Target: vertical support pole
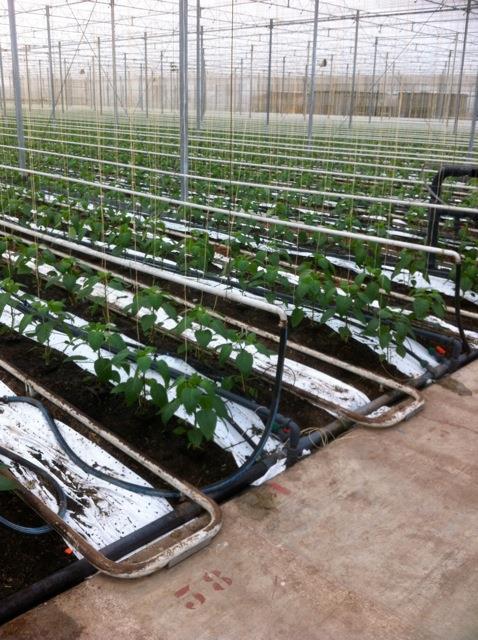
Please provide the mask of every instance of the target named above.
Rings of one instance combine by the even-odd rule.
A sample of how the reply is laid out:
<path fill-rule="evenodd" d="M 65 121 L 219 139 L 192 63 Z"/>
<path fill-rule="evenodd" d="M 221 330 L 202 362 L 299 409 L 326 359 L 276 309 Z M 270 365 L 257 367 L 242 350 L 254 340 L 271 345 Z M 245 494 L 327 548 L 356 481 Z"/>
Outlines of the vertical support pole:
<path fill-rule="evenodd" d="M 91 76 L 91 71 L 89 63 L 88 65 L 88 69 L 85 73 L 84 84 L 84 104 L 86 107 L 92 104 L 92 99 Z M 81 104 L 83 103 L 83 99 L 80 100 Z"/>
<path fill-rule="evenodd" d="M 113 98 L 113 102 L 114 116 L 115 124 L 118 125 L 118 103 L 117 80 L 116 55 L 115 28 L 115 6 L 114 4 L 115 0 L 110 0 L 110 10 L 111 32 L 111 41 L 112 63 L 112 70 Z"/>
<path fill-rule="evenodd" d="M 386 52 L 385 61 L 385 67 L 383 77 L 383 102 L 381 114 L 381 118 L 383 118 L 383 108 L 386 104 L 386 99 L 385 99 L 387 87 L 387 82 L 388 62 L 389 52 Z"/>
<path fill-rule="evenodd" d="M 309 94 L 308 117 L 308 124 L 307 135 L 308 145 L 310 148 L 312 141 L 313 118 L 315 107 L 315 85 L 316 65 L 317 51 L 318 29 L 318 20 L 319 0 L 315 0 L 314 11 L 314 25 L 313 29 L 312 52 L 311 64 L 310 85 Z"/>
<path fill-rule="evenodd" d="M 188 199 L 188 179 L 187 175 L 188 171 L 188 70 L 187 66 L 188 62 L 188 4 L 187 0 L 179 0 L 179 85 L 180 98 L 179 102 L 180 112 L 180 163 L 181 183 L 181 199 L 185 201 Z"/>
<path fill-rule="evenodd" d="M 241 58 L 240 61 L 240 72 L 239 93 L 239 113 L 242 114 L 243 98 L 243 58 Z"/>
<path fill-rule="evenodd" d="M 143 89 L 143 65 L 144 64 L 140 63 L 139 84 L 139 105 L 142 112 L 144 110 Z"/>
<path fill-rule="evenodd" d="M 64 77 L 64 95 L 65 109 L 68 109 L 68 100 L 69 96 L 68 85 L 68 69 L 66 59 L 63 59 Z"/>
<path fill-rule="evenodd" d="M 128 90 L 127 61 L 127 56 L 126 52 L 124 52 L 123 58 L 123 62 L 124 84 L 124 106 L 125 112 L 127 115 L 128 111 Z"/>
<path fill-rule="evenodd" d="M 309 92 L 307 91 L 308 85 L 309 61 L 310 49 L 310 41 L 308 41 L 307 46 L 307 52 L 305 69 L 303 87 L 303 116 L 305 120 L 308 103 L 307 97 Z"/>
<path fill-rule="evenodd" d="M 253 65 L 254 49 L 254 45 L 251 45 L 250 50 L 250 61 L 249 84 L 249 120 L 251 117 L 252 112 L 253 92 Z"/>
<path fill-rule="evenodd" d="M 101 46 L 100 37 L 97 37 L 97 45 L 98 67 L 98 91 L 99 105 L 100 115 L 104 114 L 103 113 L 103 104 L 102 81 L 101 57 Z"/>
<path fill-rule="evenodd" d="M 204 118 L 206 107 L 206 69 L 205 59 L 204 40 L 204 28 L 205 27 L 201 26 L 201 122 Z"/>
<path fill-rule="evenodd" d="M 26 168 L 25 142 L 23 120 L 22 102 L 19 64 L 17 40 L 16 18 L 14 0 L 8 0 L 8 9 L 11 47 L 12 65 L 12 73 L 14 93 L 17 138 L 18 148 L 18 162 L 20 170 Z"/>
<path fill-rule="evenodd" d="M 5 82 L 4 77 L 3 58 L 1 46 L 0 47 L 0 77 L 2 97 L 2 108 L 4 117 L 6 117 L 6 103 Z"/>
<path fill-rule="evenodd" d="M 95 61 L 94 56 L 92 56 L 91 61 L 91 77 L 92 99 L 92 107 L 95 112 L 97 107 L 96 102 L 96 82 Z"/>
<path fill-rule="evenodd" d="M 368 121 L 370 124 L 372 116 L 373 112 L 373 107 L 375 91 L 375 87 L 376 65 L 377 57 L 378 37 L 375 37 L 374 48 L 374 55 L 373 62 L 372 77 L 370 91 L 368 111 Z"/>
<path fill-rule="evenodd" d="M 329 83 L 328 94 L 329 92 L 328 101 L 328 107 L 327 114 L 329 117 L 332 113 L 334 107 L 333 98 L 334 98 L 333 91 L 333 68 L 334 54 L 331 54 L 330 64 L 329 79 Z"/>
<path fill-rule="evenodd" d="M 449 50 L 446 64 L 445 69 L 446 67 L 446 72 L 444 75 L 444 80 L 442 84 L 441 90 L 440 109 L 440 120 L 444 120 L 446 107 L 447 94 L 449 79 L 451 63 L 452 50 Z"/>
<path fill-rule="evenodd" d="M 145 31 L 144 36 L 144 95 L 145 113 L 146 117 L 149 117 L 149 102 L 148 79 L 148 66 L 147 43 L 147 34 Z"/>
<path fill-rule="evenodd" d="M 284 111 L 284 103 L 285 81 L 285 68 L 286 58 L 287 57 L 283 56 L 282 63 L 282 69 L 281 88 L 281 92 L 280 109 L 282 115 Z"/>
<path fill-rule="evenodd" d="M 458 123 L 460 114 L 460 110 L 461 100 L 460 101 L 462 87 L 464 66 L 467 42 L 468 29 L 469 25 L 469 21 L 471 6 L 471 0 L 467 0 L 466 15 L 465 20 L 465 24 L 463 36 L 463 43 L 461 55 L 461 59 L 456 98 L 455 119 L 454 121 L 453 134 L 456 135 L 458 130 Z"/>
<path fill-rule="evenodd" d="M 352 127 L 353 113 L 355 105 L 355 96 L 356 76 L 357 54 L 358 45 L 358 41 L 359 21 L 360 13 L 357 9 L 355 21 L 356 21 L 355 27 L 354 50 L 353 57 L 352 80 L 350 102 L 349 117 L 349 121 L 348 125 L 350 129 Z"/>
<path fill-rule="evenodd" d="M 61 42 L 58 42 L 59 64 L 60 87 L 61 108 L 62 112 L 65 110 L 64 103 L 63 80 L 63 72 L 61 50 Z"/>
<path fill-rule="evenodd" d="M 200 28 L 201 9 L 200 4 L 200 0 L 197 0 L 196 5 L 196 97 L 196 128 L 201 129 L 201 51 Z"/>
<path fill-rule="evenodd" d="M 169 86 L 170 110 L 172 113 L 173 109 L 173 74 L 172 63 L 170 63 L 170 69 L 169 82 L 170 88 Z"/>
<path fill-rule="evenodd" d="M 27 91 L 28 109 L 30 113 L 31 111 L 31 88 L 29 68 L 28 57 L 28 49 L 29 45 L 25 44 L 24 48 L 25 56 L 26 77 Z"/>
<path fill-rule="evenodd" d="M 453 54 L 453 58 L 451 74 L 450 79 L 449 98 L 447 112 L 446 124 L 448 127 L 451 110 L 453 92 L 454 88 L 455 74 L 455 70 L 457 50 L 458 38 L 458 33 L 455 33 L 455 37 Z"/>
<path fill-rule="evenodd" d="M 164 53 L 165 52 L 161 51 L 160 56 L 160 105 L 161 113 L 164 113 L 164 76 L 163 61 Z"/>
<path fill-rule="evenodd" d="M 273 23 L 273 19 L 270 19 L 269 30 L 270 30 L 269 39 L 268 64 L 267 89 L 266 119 L 266 125 L 269 126 L 270 116 L 271 100 L 272 64 L 272 45 Z"/>
<path fill-rule="evenodd" d="M 50 88 L 51 110 L 51 118 L 54 123 L 56 116 L 56 101 L 54 84 L 53 65 L 52 45 L 51 40 L 50 13 L 50 8 L 47 4 L 46 7 L 47 37 L 48 43 L 48 54 L 49 70 Z"/>
<path fill-rule="evenodd" d="M 468 148 L 468 157 L 471 158 L 473 154 L 474 145 L 475 139 L 476 127 L 476 123 L 478 116 L 478 72 L 476 76 L 475 87 L 475 91 L 473 107 L 471 121 L 469 141 Z"/>
<path fill-rule="evenodd" d="M 43 95 L 43 86 L 42 67 L 41 60 L 38 60 L 39 72 L 39 81 L 40 97 L 40 101 L 41 109 L 43 109 L 43 104 L 44 100 Z M 3 78 L 3 69 L 2 71 L 2 80 Z M 0 55 L 1 57 L 1 53 L 0 51 Z"/>

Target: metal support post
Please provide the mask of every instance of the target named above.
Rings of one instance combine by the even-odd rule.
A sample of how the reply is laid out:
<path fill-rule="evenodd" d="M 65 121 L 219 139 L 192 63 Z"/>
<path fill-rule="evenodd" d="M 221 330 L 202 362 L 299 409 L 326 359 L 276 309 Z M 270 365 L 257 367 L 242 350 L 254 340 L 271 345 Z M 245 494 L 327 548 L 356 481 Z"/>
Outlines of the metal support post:
<path fill-rule="evenodd" d="M 350 101 L 349 120 L 348 128 L 352 128 L 353 113 L 355 105 L 355 95 L 356 77 L 357 55 L 358 41 L 359 21 L 360 13 L 357 9 L 356 15 L 355 22 L 356 20 L 355 29 L 354 50 L 353 57 L 352 80 Z"/>
<path fill-rule="evenodd" d="M 465 23 L 463 37 L 463 43 L 461 55 L 461 59 L 456 98 L 455 118 L 454 123 L 453 132 L 456 136 L 458 129 L 458 123 L 460 114 L 460 110 L 461 100 L 460 101 L 462 87 L 465 58 L 466 51 L 468 30 L 469 24 L 469 20 L 471 8 L 471 0 L 467 0 Z"/>
<path fill-rule="evenodd" d="M 475 87 L 475 92 L 473 106 L 471 121 L 469 141 L 468 148 L 468 157 L 471 158 L 473 154 L 474 144 L 475 141 L 476 123 L 478 116 L 478 72 L 476 76 Z"/>
<path fill-rule="evenodd" d="M 140 64 L 139 79 L 139 86 L 138 84 L 139 92 L 139 106 L 141 111 L 145 110 L 144 109 L 143 92 L 143 66 L 141 62 Z"/>
<path fill-rule="evenodd" d="M 6 103 L 5 82 L 4 77 L 3 58 L 1 46 L 0 47 L 0 78 L 2 97 L 2 107 L 4 118 L 6 115 Z"/>
<path fill-rule="evenodd" d="M 54 84 L 53 61 L 51 38 L 50 17 L 50 8 L 47 4 L 46 9 L 47 35 L 48 45 L 49 76 L 50 82 L 51 115 L 52 121 L 55 121 L 56 115 L 56 100 Z"/>
<path fill-rule="evenodd" d="M 69 95 L 68 86 L 68 74 L 69 76 L 68 69 L 66 59 L 63 59 L 64 77 L 64 95 L 65 109 L 68 109 L 68 99 Z"/>
<path fill-rule="evenodd" d="M 249 118 L 251 118 L 252 111 L 253 91 L 253 63 L 254 45 L 251 45 L 250 52 L 250 63 L 249 86 Z"/>
<path fill-rule="evenodd" d="M 305 120 L 308 103 L 307 97 L 309 92 L 307 91 L 308 85 L 309 61 L 310 49 L 310 41 L 308 41 L 307 46 L 307 52 L 305 69 L 303 87 L 303 116 Z"/>
<path fill-rule="evenodd" d="M 164 53 L 165 52 L 161 51 L 160 56 L 160 105 L 161 113 L 164 113 L 164 76 L 163 61 Z"/>
<path fill-rule="evenodd" d="M 329 106 L 327 115 L 330 116 L 333 110 L 334 105 L 333 102 L 334 93 L 333 90 L 333 79 L 332 81 L 333 74 L 333 70 L 334 54 L 331 54 L 330 62 L 329 81 L 329 94 L 328 98 L 329 102 Z"/>
<path fill-rule="evenodd" d="M 127 61 L 127 56 L 126 52 L 124 52 L 123 58 L 123 62 L 124 84 L 124 108 L 127 115 L 128 112 L 128 90 Z"/>
<path fill-rule="evenodd" d="M 309 94 L 308 117 L 308 125 L 307 134 L 309 148 L 312 141 L 313 118 L 315 107 L 315 84 L 316 66 L 317 50 L 318 28 L 318 20 L 319 0 L 315 0 L 314 11 L 314 25 L 313 29 L 312 52 L 311 64 L 310 83 Z"/>
<path fill-rule="evenodd" d="M 272 46 L 273 24 L 273 19 L 270 19 L 269 30 L 270 30 L 269 39 L 268 64 L 267 89 L 267 94 L 266 117 L 266 125 L 269 126 L 270 117 L 271 101 L 271 89 L 272 75 L 271 77 L 272 69 Z"/>
<path fill-rule="evenodd" d="M 281 114 L 283 114 L 284 108 L 284 103 L 285 81 L 285 68 L 286 58 L 287 57 L 283 56 L 282 63 L 282 67 L 281 88 L 281 93 L 280 108 Z M 241 62 L 242 64 L 242 59 Z"/>
<path fill-rule="evenodd" d="M 385 59 L 385 67 L 383 75 L 383 106 L 386 106 L 386 101 L 385 96 L 386 98 L 387 82 L 388 62 L 389 52 L 386 52 Z M 383 110 L 382 108 L 381 117 L 382 119 L 383 117 Z"/>
<path fill-rule="evenodd" d="M 239 113 L 242 114 L 243 96 L 243 58 L 241 58 L 240 61 L 240 70 L 239 91 Z"/>
<path fill-rule="evenodd" d="M 60 87 L 61 109 L 63 113 L 65 109 L 64 102 L 63 78 L 62 56 L 61 55 L 61 42 L 58 42 L 59 65 L 59 67 Z"/>
<path fill-rule="evenodd" d="M 188 179 L 187 175 L 188 171 L 188 70 L 187 66 L 188 62 L 188 4 L 187 0 L 179 0 L 179 84 L 180 98 L 179 102 L 180 112 L 180 163 L 181 183 L 181 199 L 185 202 L 188 198 Z"/>
<path fill-rule="evenodd" d="M 43 104 L 44 100 L 43 95 L 43 86 L 42 67 L 41 60 L 38 60 L 39 72 L 39 81 L 40 97 L 40 101 L 41 109 L 43 109 Z"/>
<path fill-rule="evenodd" d="M 31 111 L 31 88 L 29 68 L 28 59 L 28 51 L 29 45 L 24 46 L 25 57 L 26 77 L 27 91 L 28 109 L 30 113 Z"/>
<path fill-rule="evenodd" d="M 206 66 L 205 61 L 204 38 L 204 28 L 205 27 L 201 26 L 201 122 L 204 118 L 206 107 Z"/>
<path fill-rule="evenodd" d="M 375 90 L 375 85 L 376 65 L 377 57 L 378 37 L 375 37 L 374 48 L 374 53 L 372 75 L 371 86 L 370 91 L 368 113 L 368 122 L 371 122 L 372 115 L 376 115 L 373 113 L 373 109 Z"/>
<path fill-rule="evenodd" d="M 91 76 L 92 98 L 92 107 L 95 112 L 96 112 L 97 107 L 96 100 L 96 80 L 95 61 L 94 56 L 92 56 L 91 61 Z"/>
<path fill-rule="evenodd" d="M 201 11 L 200 0 L 197 0 L 196 5 L 196 128 L 201 129 L 201 51 L 200 28 Z"/>
<path fill-rule="evenodd" d="M 149 102 L 148 79 L 148 63 L 147 40 L 147 34 L 145 31 L 144 36 L 144 93 L 145 101 L 144 99 L 145 109 L 145 113 L 146 117 L 149 117 Z"/>
<path fill-rule="evenodd" d="M 116 55 L 115 28 L 115 10 L 114 4 L 115 0 L 110 0 L 110 10 L 111 32 L 111 41 L 112 63 L 112 69 L 113 99 L 114 119 L 117 126 L 119 121 L 118 112 L 118 103 L 117 80 Z"/>
<path fill-rule="evenodd" d="M 97 38 L 98 66 L 98 88 L 99 106 L 100 114 L 103 115 L 103 104 L 102 81 L 101 57 L 101 46 L 100 37 Z"/>
<path fill-rule="evenodd" d="M 447 112 L 446 124 L 448 127 L 451 110 L 453 92 L 454 88 L 455 74 L 455 70 L 457 50 L 458 40 L 458 33 L 456 33 L 455 36 L 453 55 L 453 59 L 451 73 L 450 77 L 449 98 Z"/>
<path fill-rule="evenodd" d="M 11 47 L 12 65 L 12 74 L 14 93 L 17 138 L 18 148 L 18 163 L 20 169 L 25 169 L 26 165 L 25 144 L 23 121 L 22 101 L 18 52 L 17 39 L 16 18 L 14 0 L 8 0 L 8 9 Z"/>

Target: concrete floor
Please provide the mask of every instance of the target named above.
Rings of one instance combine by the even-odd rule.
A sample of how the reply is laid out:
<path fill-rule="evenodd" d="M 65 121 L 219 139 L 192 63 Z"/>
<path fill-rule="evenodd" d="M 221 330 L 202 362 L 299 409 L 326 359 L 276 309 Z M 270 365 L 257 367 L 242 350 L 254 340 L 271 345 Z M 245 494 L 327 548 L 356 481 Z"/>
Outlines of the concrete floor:
<path fill-rule="evenodd" d="M 478 636 L 478 490 L 478 361 L 426 392 L 426 410 L 409 422 L 384 432 L 360 429 L 333 443 L 268 484 L 247 493 L 224 506 L 225 527 L 211 546 L 174 568 L 142 580 L 127 583 L 97 576 L 0 629 L 0 638 L 20 640 L 304 640 L 476 640 Z"/>

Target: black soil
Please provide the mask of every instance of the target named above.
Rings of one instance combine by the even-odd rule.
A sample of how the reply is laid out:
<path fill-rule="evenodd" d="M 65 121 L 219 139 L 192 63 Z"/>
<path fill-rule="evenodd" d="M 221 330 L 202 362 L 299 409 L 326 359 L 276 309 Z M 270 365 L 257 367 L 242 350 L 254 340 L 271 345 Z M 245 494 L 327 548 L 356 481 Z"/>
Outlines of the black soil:
<path fill-rule="evenodd" d="M 67 546 L 60 536 L 54 532 L 41 535 L 27 535 L 7 529 L 1 524 L 0 529 L 0 543 L 2 551 L 2 561 L 0 565 L 0 599 L 10 596 L 21 589 L 62 568 L 75 561 L 75 557 L 65 552 Z M 26 526 L 38 526 L 44 523 L 15 495 L 9 491 L 2 491 L 0 495 L 0 512 L 2 516 L 13 522 Z"/>

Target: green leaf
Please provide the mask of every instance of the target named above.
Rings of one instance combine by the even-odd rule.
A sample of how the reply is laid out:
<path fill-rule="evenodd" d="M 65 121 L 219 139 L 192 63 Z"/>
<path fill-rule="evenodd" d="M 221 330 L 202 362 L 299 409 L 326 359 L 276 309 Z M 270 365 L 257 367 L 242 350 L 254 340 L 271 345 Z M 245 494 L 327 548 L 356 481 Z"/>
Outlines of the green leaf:
<path fill-rule="evenodd" d="M 196 340 L 200 347 L 205 348 L 207 347 L 213 336 L 212 332 L 208 329 L 202 329 L 195 331 L 195 336 Z"/>
<path fill-rule="evenodd" d="M 203 439 L 203 435 L 200 429 L 192 428 L 194 429 L 188 429 L 187 431 L 187 435 L 189 443 L 194 447 L 199 447 Z"/>
<path fill-rule="evenodd" d="M 167 424 L 181 405 L 181 401 L 177 398 L 170 402 L 162 408 L 161 412 L 161 416 L 164 424 Z"/>
<path fill-rule="evenodd" d="M 228 360 L 231 354 L 233 349 L 232 344 L 228 343 L 225 344 L 221 346 L 219 353 L 219 361 L 222 365 L 223 364 Z"/>
<path fill-rule="evenodd" d="M 290 319 L 292 327 L 295 328 L 301 323 L 304 318 L 305 315 L 303 309 L 299 308 L 300 307 L 295 307 L 291 315 Z"/>
<path fill-rule="evenodd" d="M 197 413 L 196 417 L 198 426 L 206 440 L 211 440 L 214 434 L 217 421 L 217 417 L 214 411 L 210 410 L 205 410 L 203 409 Z"/>
<path fill-rule="evenodd" d="M 92 331 L 87 334 L 87 341 L 89 346 L 95 351 L 96 351 L 104 344 L 105 340 L 105 336 L 103 332 L 97 331 Z"/>
<path fill-rule="evenodd" d="M 151 379 L 147 381 L 149 384 L 151 397 L 154 404 L 161 409 L 168 404 L 168 398 L 166 389 L 154 379 Z"/>
<path fill-rule="evenodd" d="M 155 325 L 156 320 L 156 316 L 153 314 L 148 314 L 141 317 L 140 322 L 141 328 L 144 333 L 148 333 Z"/>
<path fill-rule="evenodd" d="M 429 302 L 426 298 L 422 297 L 415 297 L 413 304 L 413 308 L 415 315 L 417 319 L 424 319 L 428 315 L 430 306 Z"/>
<path fill-rule="evenodd" d="M 143 355 L 139 357 L 138 357 L 136 362 L 137 368 L 140 372 L 144 373 L 148 370 L 150 369 L 152 361 L 151 357 L 147 355 Z"/>
<path fill-rule="evenodd" d="M 95 372 L 98 378 L 102 382 L 109 382 L 112 377 L 112 365 L 111 360 L 104 358 L 99 358 L 95 361 L 94 366 Z"/>
<path fill-rule="evenodd" d="M 51 321 L 47 321 L 49 322 L 42 323 L 38 325 L 35 331 L 35 334 L 39 342 L 43 344 L 47 342 L 50 336 L 53 329 L 53 325 Z"/>
<path fill-rule="evenodd" d="M 242 349 L 238 354 L 235 360 L 236 365 L 243 376 L 247 376 L 251 373 L 253 364 L 253 356 L 246 350 Z"/>
<path fill-rule="evenodd" d="M 184 406 L 188 414 L 193 414 L 198 404 L 201 395 L 201 391 L 197 388 L 185 387 L 181 393 L 180 398 L 181 398 L 181 402 Z"/>

